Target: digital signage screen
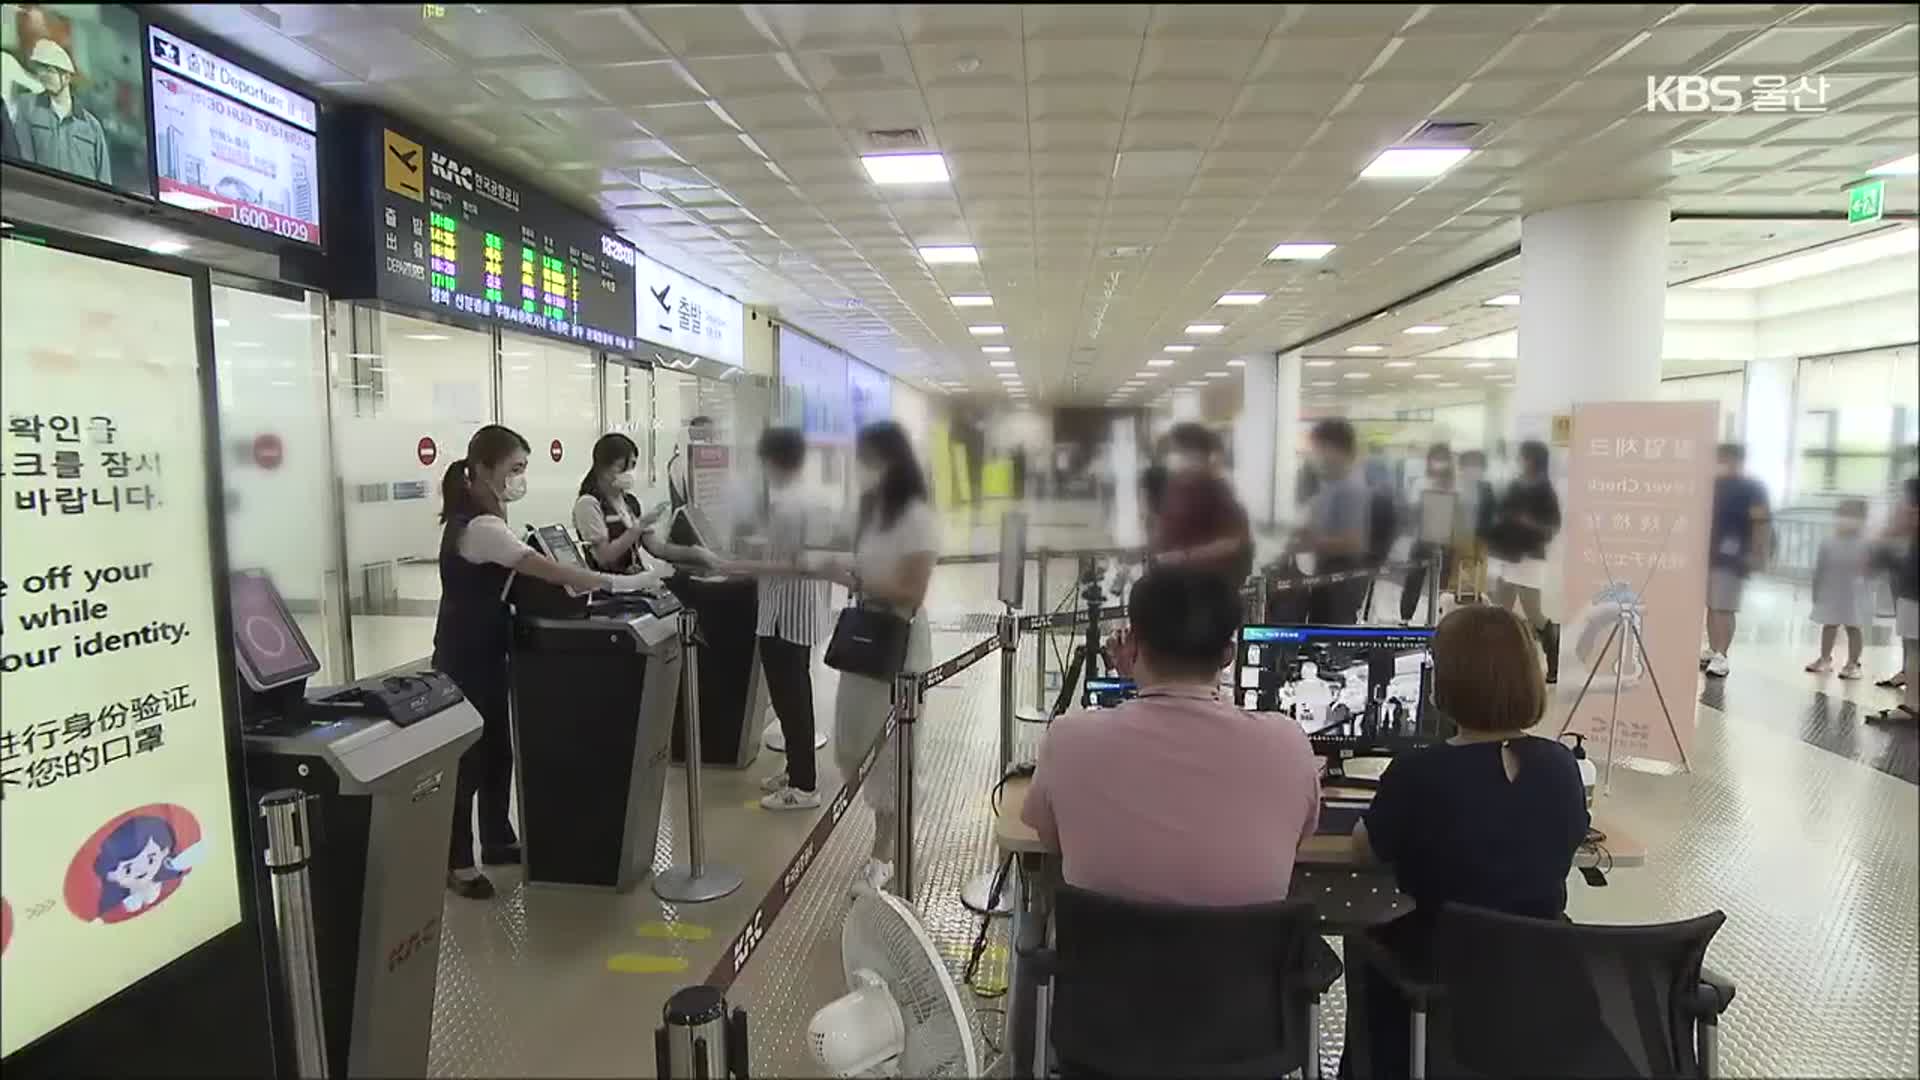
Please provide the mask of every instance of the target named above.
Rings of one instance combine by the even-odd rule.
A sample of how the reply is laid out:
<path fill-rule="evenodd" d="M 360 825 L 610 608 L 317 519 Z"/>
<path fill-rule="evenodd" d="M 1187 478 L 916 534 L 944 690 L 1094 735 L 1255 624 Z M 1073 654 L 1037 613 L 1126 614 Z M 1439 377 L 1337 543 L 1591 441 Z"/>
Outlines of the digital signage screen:
<path fill-rule="evenodd" d="M 377 114 L 366 114 L 363 151 L 371 155 L 374 292 L 380 299 L 418 308 L 448 310 L 596 348 L 630 353 L 636 337 L 636 250 L 611 230 L 512 177 Z"/>
<path fill-rule="evenodd" d="M 146 198 L 152 197 L 148 160 L 148 130 L 140 18 L 132 8 L 117 4 L 0 4 L 0 135 L 0 159 Z"/>
<path fill-rule="evenodd" d="M 322 240 L 317 138 L 319 109 L 314 101 L 157 27 L 148 27 L 158 197 L 161 201 L 226 219 L 280 237 L 317 246 Z"/>

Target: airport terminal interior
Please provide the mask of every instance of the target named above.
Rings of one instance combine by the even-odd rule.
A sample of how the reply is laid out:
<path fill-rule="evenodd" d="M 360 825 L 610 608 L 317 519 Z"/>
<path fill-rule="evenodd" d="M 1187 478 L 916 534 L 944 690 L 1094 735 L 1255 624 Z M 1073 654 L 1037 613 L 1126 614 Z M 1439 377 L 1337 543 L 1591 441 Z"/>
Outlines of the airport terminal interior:
<path fill-rule="evenodd" d="M 1393 763 L 1476 735 L 1433 702 L 1444 620 L 1477 605 L 1513 607 L 1546 683 L 1537 734 L 1575 756 L 1590 823 L 1566 867 L 1564 921 L 1493 914 L 1463 963 L 1445 914 L 1407 1038 L 1423 1075 L 1920 1076 L 1920 592 L 1920 16 L 1910 4 L 0 4 L 0 523 L 0 799 L 0 1049 L 10 1075 L 725 1076 L 1369 1075 L 1381 928 L 1413 923 L 1412 887 L 1356 833 Z M 1088 934 L 1070 835 L 1027 825 L 1052 725 L 1157 715 L 1127 605 L 1152 574 L 1225 576 L 1239 612 L 1208 706 L 1239 722 L 1298 727 L 1320 768 L 1317 827 L 1271 830 L 1304 921 L 1272 962 Z M 1161 941 L 1222 941 L 1219 905 L 1183 905 L 1144 849 L 1134 926 L 1179 926 Z M 1234 988 L 1250 978 L 1278 1015 L 1248 1031 Z M 1507 1020 L 1460 1003 L 1498 991 Z"/>

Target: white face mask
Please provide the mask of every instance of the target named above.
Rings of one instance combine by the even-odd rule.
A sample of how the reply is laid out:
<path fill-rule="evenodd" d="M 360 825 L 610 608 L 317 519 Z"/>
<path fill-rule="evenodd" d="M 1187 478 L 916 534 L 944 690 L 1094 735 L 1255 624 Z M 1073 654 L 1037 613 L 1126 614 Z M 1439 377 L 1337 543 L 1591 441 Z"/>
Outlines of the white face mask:
<path fill-rule="evenodd" d="M 632 490 L 635 482 L 632 472 L 624 472 L 613 475 L 612 486 L 615 491 L 624 493 Z"/>
<path fill-rule="evenodd" d="M 519 500 L 527 494 L 527 480 L 524 474 L 516 474 L 508 477 L 505 483 L 502 495 L 503 502 L 511 503 Z"/>
<path fill-rule="evenodd" d="M 857 482 L 862 493 L 875 491 L 881 485 L 885 475 L 883 468 L 862 463 L 857 468 Z"/>

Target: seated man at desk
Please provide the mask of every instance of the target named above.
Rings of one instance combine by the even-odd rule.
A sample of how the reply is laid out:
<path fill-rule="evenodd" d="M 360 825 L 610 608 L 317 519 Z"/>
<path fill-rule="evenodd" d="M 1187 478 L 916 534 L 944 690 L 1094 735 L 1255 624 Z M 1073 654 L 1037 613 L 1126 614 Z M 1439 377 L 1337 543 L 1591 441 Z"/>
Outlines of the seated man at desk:
<path fill-rule="evenodd" d="M 1230 659 L 1242 609 L 1237 591 L 1224 577 L 1204 569 L 1155 567 L 1134 585 L 1129 601 L 1131 671 L 1139 696 L 1114 708 L 1065 715 L 1051 724 L 1020 816 L 1047 844 L 1060 852 L 1065 883 L 1092 892 L 1138 900 L 1199 906 L 1235 906 L 1276 901 L 1286 897 L 1299 843 L 1314 834 L 1319 814 L 1318 763 L 1298 725 L 1241 711 L 1215 694 L 1220 671 Z"/>

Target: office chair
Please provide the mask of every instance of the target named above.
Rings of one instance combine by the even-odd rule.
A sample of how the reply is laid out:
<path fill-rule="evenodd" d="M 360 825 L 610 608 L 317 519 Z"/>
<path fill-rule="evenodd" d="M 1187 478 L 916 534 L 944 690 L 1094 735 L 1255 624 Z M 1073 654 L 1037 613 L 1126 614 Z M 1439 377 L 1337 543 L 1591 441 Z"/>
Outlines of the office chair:
<path fill-rule="evenodd" d="M 1317 915 L 1311 903 L 1295 901 L 1236 908 L 1205 908 L 1132 902 L 1063 886 L 1057 891 L 1053 949 L 1020 948 L 1022 963 L 1036 963 L 1041 979 L 1051 981 L 1051 1041 L 1062 1076 L 1150 1077 L 1277 1077 L 1299 1068 L 1306 1077 L 1318 1077 L 1318 1001 L 1341 975 L 1340 962 L 1316 932 Z"/>
<path fill-rule="evenodd" d="M 1366 932 L 1347 937 L 1345 959 L 1361 983 L 1381 980 L 1399 989 L 1410 1005 L 1408 1076 L 1417 1077 L 1707 1077 L 1715 1075 L 1719 1018 L 1734 998 L 1734 985 L 1703 968 L 1706 947 L 1726 918 L 1720 910 L 1685 921 L 1651 925 L 1601 926 L 1521 917 L 1450 904 L 1436 915 L 1425 972 Z M 1372 1066 L 1363 985 L 1356 1005 L 1355 979 L 1349 978 L 1348 1055 L 1355 1077 L 1377 1075 Z"/>

